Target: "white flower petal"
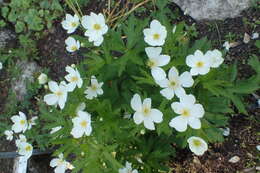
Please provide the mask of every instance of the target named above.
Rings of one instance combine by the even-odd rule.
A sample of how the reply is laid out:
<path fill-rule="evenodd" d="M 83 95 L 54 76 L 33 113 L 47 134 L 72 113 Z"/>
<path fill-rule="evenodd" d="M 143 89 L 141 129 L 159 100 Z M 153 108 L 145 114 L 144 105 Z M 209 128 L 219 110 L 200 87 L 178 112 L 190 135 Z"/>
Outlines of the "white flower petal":
<path fill-rule="evenodd" d="M 180 78 L 181 85 L 184 87 L 191 87 L 194 83 L 194 79 L 193 81 L 191 74 L 189 72 L 185 72 L 181 74 L 179 80 Z"/>
<path fill-rule="evenodd" d="M 198 118 L 192 117 L 191 116 L 188 120 L 188 124 L 194 129 L 200 129 L 201 127 L 201 122 Z"/>
<path fill-rule="evenodd" d="M 131 106 L 133 110 L 137 111 L 141 111 L 142 109 L 142 104 L 140 95 L 136 94 L 135 94 L 131 100 Z"/>
<path fill-rule="evenodd" d="M 163 113 L 157 109 L 151 109 L 151 115 L 150 115 L 153 121 L 157 123 L 161 123 L 163 120 Z"/>
<path fill-rule="evenodd" d="M 166 74 L 164 70 L 162 68 L 158 67 L 155 67 L 151 69 L 151 71 L 152 75 L 155 80 L 161 80 L 166 78 Z"/>
<path fill-rule="evenodd" d="M 186 117 L 180 116 L 178 116 L 174 118 L 170 121 L 169 126 L 176 129 L 177 131 L 182 132 L 186 131 L 187 130 L 187 126 L 188 122 Z"/>

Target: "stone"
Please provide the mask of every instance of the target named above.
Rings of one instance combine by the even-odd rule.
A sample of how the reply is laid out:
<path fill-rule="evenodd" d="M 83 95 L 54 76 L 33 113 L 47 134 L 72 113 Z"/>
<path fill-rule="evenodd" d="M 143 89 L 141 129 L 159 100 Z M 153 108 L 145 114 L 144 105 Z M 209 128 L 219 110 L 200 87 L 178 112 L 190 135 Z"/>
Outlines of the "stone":
<path fill-rule="evenodd" d="M 34 62 L 20 61 L 18 61 L 16 65 L 16 67 L 20 70 L 20 74 L 21 74 L 16 80 L 12 82 L 12 89 L 15 93 L 18 100 L 20 101 L 24 100 L 24 98 L 27 92 L 27 82 L 33 82 L 34 80 L 34 76 L 33 76 L 36 72 L 40 71 L 40 67 Z"/>
<path fill-rule="evenodd" d="M 16 38 L 16 36 L 14 32 L 8 29 L 4 29 L 0 30 L 0 49 L 3 48 L 4 48 L 11 42 Z"/>
<path fill-rule="evenodd" d="M 228 18 L 233 18 L 239 16 L 242 11 L 250 7 L 251 0 L 171 0 L 175 3 L 188 15 L 189 15 L 196 20 L 220 20 Z"/>

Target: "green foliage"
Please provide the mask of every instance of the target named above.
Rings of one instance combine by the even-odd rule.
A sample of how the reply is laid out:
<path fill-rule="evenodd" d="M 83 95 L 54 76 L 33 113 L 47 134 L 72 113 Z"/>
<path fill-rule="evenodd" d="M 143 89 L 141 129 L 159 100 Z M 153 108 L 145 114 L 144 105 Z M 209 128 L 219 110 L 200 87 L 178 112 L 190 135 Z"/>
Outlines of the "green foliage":
<path fill-rule="evenodd" d="M 58 0 L 54 0 L 50 1 L 46 0 L 40 1 L 42 0 L 11 0 L 10 3 L 6 3 L 1 9 L 2 16 L 8 21 L 14 23 L 15 25 L 15 31 L 18 33 L 32 31 L 41 31 L 47 27 L 49 30 L 52 26 L 53 20 L 57 19 L 62 13 L 62 8 L 60 3 Z"/>
<path fill-rule="evenodd" d="M 167 70 L 174 66 L 179 69 L 180 73 L 189 70 L 185 62 L 185 57 L 199 49 L 204 52 L 211 49 L 211 43 L 206 37 L 191 43 L 190 38 L 196 37 L 196 29 L 190 28 L 183 22 L 176 25 L 176 32 L 172 33 L 172 26 L 166 9 L 154 12 L 144 20 L 142 20 L 132 15 L 118 27 L 114 30 L 110 30 L 105 36 L 104 41 L 100 48 L 93 48 L 91 43 L 85 38 L 81 36 L 73 36 L 91 50 L 84 54 L 87 58 L 80 64 L 78 68 L 82 76 L 84 76 L 84 88 L 89 84 L 90 77 L 93 75 L 97 76 L 98 80 L 104 82 L 104 95 L 92 100 L 85 99 L 84 93 L 84 89 L 76 89 L 74 92 L 70 93 L 64 110 L 61 110 L 41 105 L 40 109 L 41 113 L 41 121 L 45 122 L 44 130 L 49 130 L 54 127 L 59 126 L 63 126 L 62 130 L 46 137 L 49 141 L 46 145 L 52 146 L 59 145 L 60 147 L 54 154 L 58 154 L 62 152 L 67 156 L 72 155 L 77 158 L 72 164 L 76 167 L 73 172 L 92 170 L 92 172 L 117 172 L 127 160 L 134 164 L 134 167 L 142 168 L 142 172 L 149 173 L 163 171 L 168 171 L 166 164 L 169 157 L 174 155 L 175 150 L 170 144 L 175 143 L 177 147 L 186 147 L 188 138 L 192 136 L 200 136 L 208 142 L 220 142 L 224 140 L 220 128 L 228 125 L 228 113 L 234 113 L 232 106 L 233 103 L 240 113 L 247 114 L 243 100 L 243 96 L 251 93 L 259 89 L 259 62 L 256 57 L 250 59 L 249 63 L 256 72 L 251 78 L 242 80 L 237 80 L 237 70 L 236 63 L 230 66 L 222 64 L 218 69 L 213 69 L 206 75 L 195 77 L 195 85 L 187 92 L 194 94 L 198 102 L 202 104 L 206 112 L 202 120 L 202 128 L 197 130 L 189 128 L 184 132 L 180 133 L 169 127 L 169 122 L 173 117 L 177 116 L 170 107 L 171 103 L 178 99 L 167 100 L 160 95 L 160 89 L 153 79 L 147 66 L 147 58 L 144 51 L 146 44 L 143 39 L 142 30 L 147 27 L 151 18 L 155 18 L 161 21 L 166 26 L 168 33 L 167 39 L 162 52 L 171 56 L 171 62 L 163 70 Z M 143 125 L 137 125 L 131 120 L 123 118 L 126 113 L 134 113 L 130 106 L 130 101 L 134 93 L 138 93 L 144 97 L 152 98 L 152 103 L 153 107 L 158 108 L 164 113 L 163 122 L 155 126 L 157 131 L 145 131 Z M 86 110 L 92 115 L 93 129 L 92 136 L 73 139 L 70 133 L 73 125 L 71 121 L 76 115 L 75 111 L 77 107 L 82 102 L 87 104 Z M 167 3 L 159 3 L 158 8 L 164 9 Z M 143 162 L 139 163 L 136 158 L 140 158 Z M 88 66 L 86 71 L 84 66 Z"/>

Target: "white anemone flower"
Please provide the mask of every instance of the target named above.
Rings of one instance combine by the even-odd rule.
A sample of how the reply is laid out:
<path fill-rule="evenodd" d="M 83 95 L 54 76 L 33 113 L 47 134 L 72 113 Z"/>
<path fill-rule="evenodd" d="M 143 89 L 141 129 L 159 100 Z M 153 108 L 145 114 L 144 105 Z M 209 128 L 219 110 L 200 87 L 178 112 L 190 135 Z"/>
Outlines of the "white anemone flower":
<path fill-rule="evenodd" d="M 80 46 L 80 42 L 76 40 L 72 37 L 68 37 L 65 41 L 66 46 L 66 50 L 69 52 L 74 52 L 78 50 L 79 50 Z"/>
<path fill-rule="evenodd" d="M 50 134 L 52 134 L 58 131 L 62 128 L 62 126 L 59 126 L 52 128 L 50 132 Z"/>
<path fill-rule="evenodd" d="M 124 168 L 121 168 L 117 171 L 120 173 L 138 173 L 138 171 L 137 170 L 132 168 L 132 164 L 128 162 L 127 161 Z"/>
<path fill-rule="evenodd" d="M 103 93 L 102 87 L 103 83 L 103 82 L 98 83 L 98 82 L 95 76 L 91 76 L 91 85 L 88 87 L 87 88 L 84 93 L 86 94 L 86 98 L 91 100 L 99 95 L 102 95 Z"/>
<path fill-rule="evenodd" d="M 65 31 L 66 29 L 68 34 L 72 33 L 76 30 L 80 23 L 79 20 L 79 18 L 76 14 L 73 16 L 69 14 L 66 14 L 66 17 L 64 21 L 62 21 L 62 24 L 61 22 L 63 29 L 64 27 Z"/>
<path fill-rule="evenodd" d="M 49 105 L 56 105 L 58 104 L 61 109 L 63 109 L 65 105 L 67 98 L 67 87 L 65 83 L 63 82 L 59 83 L 61 84 L 59 85 L 55 82 L 54 81 L 50 81 L 48 84 L 50 91 L 54 93 L 50 94 L 48 94 L 44 96 L 44 101 Z"/>
<path fill-rule="evenodd" d="M 19 148 L 19 145 L 24 142 L 27 142 L 27 140 L 25 136 L 21 134 L 20 134 L 18 139 L 16 140 L 15 141 L 16 146 Z"/>
<path fill-rule="evenodd" d="M 50 165 L 50 166 L 54 168 L 55 166 L 54 172 L 57 173 L 66 173 L 64 172 L 68 169 L 73 169 L 74 167 L 68 162 L 64 159 L 63 154 L 59 154 L 58 158 L 55 158 L 51 160 Z"/>
<path fill-rule="evenodd" d="M 161 25 L 161 23 L 157 20 L 153 20 L 150 24 L 150 28 L 147 28 L 143 30 L 143 32 L 145 37 L 144 38 L 145 42 L 151 46 L 162 46 L 165 42 L 166 37 L 167 35 L 167 31 L 165 26 Z"/>
<path fill-rule="evenodd" d="M 89 113 L 81 111 L 78 111 L 78 116 L 72 119 L 73 124 L 73 128 L 71 132 L 71 134 L 72 134 L 74 138 L 79 138 L 83 136 L 85 133 L 87 136 L 91 136 L 90 135 L 92 131 L 91 120 L 91 115 Z"/>
<path fill-rule="evenodd" d="M 165 72 L 161 67 L 166 65 L 168 64 L 170 60 L 170 56 L 166 55 L 161 55 L 162 49 L 161 47 L 148 47 L 144 49 L 149 59 L 147 63 L 147 64 L 151 69 L 151 73 L 154 79 L 157 80 L 161 80 L 165 78 L 166 77 L 166 73 Z"/>
<path fill-rule="evenodd" d="M 38 78 L 38 80 L 39 84 L 43 85 L 43 84 L 47 83 L 48 78 L 46 74 L 42 73 L 41 73 Z"/>
<path fill-rule="evenodd" d="M 171 105 L 171 106 L 175 113 L 179 114 L 181 115 L 174 118 L 170 121 L 169 126 L 176 129 L 177 131 L 182 132 L 186 131 L 187 129 L 187 125 L 194 129 L 200 129 L 201 127 L 201 123 L 200 118 L 202 118 L 203 117 L 205 112 L 203 106 L 200 104 L 195 104 L 196 100 L 194 96 L 190 94 L 191 95 L 186 95 L 181 97 L 180 100 L 180 102 L 173 102 Z"/>
<path fill-rule="evenodd" d="M 76 87 L 77 86 L 79 88 L 81 88 L 83 83 L 83 81 L 80 75 L 80 74 L 77 69 L 75 69 L 69 66 L 66 67 L 66 72 L 70 73 L 69 74 L 65 76 L 65 78 L 69 83 L 67 84 L 67 88 L 68 92 L 72 92 Z"/>
<path fill-rule="evenodd" d="M 223 45 L 224 49 L 225 48 L 228 52 L 231 46 L 229 42 L 227 41 L 225 41 Z"/>
<path fill-rule="evenodd" d="M 155 123 L 161 123 L 163 120 L 163 115 L 161 111 L 157 109 L 152 109 L 151 106 L 151 98 L 148 98 L 144 99 L 143 103 L 142 103 L 140 95 L 136 94 L 135 94 L 131 100 L 131 105 L 132 109 L 136 111 L 133 116 L 134 122 L 139 125 L 140 124 L 143 122 L 145 127 L 150 130 L 155 130 L 154 122 Z"/>
<path fill-rule="evenodd" d="M 200 75 L 204 75 L 208 73 L 210 70 L 210 63 L 209 58 L 206 57 L 200 50 L 196 50 L 194 54 L 195 55 L 190 55 L 186 57 L 186 64 L 190 67 L 191 67 L 190 73 L 194 76 L 200 74 Z"/>
<path fill-rule="evenodd" d="M 222 57 L 222 53 L 218 50 L 216 49 L 212 51 L 207 51 L 205 55 L 205 57 L 207 57 L 209 59 L 210 63 L 210 67 L 215 68 L 219 67 L 223 62 L 224 60 Z"/>
<path fill-rule="evenodd" d="M 189 145 L 190 150 L 196 155 L 200 156 L 204 154 L 204 152 L 208 150 L 208 146 L 207 144 L 202 138 L 193 136 L 191 137 L 190 137 L 187 141 Z"/>
<path fill-rule="evenodd" d="M 19 115 L 15 115 L 11 117 L 11 119 L 14 124 L 12 126 L 12 130 L 16 133 L 22 132 L 24 133 L 27 129 L 28 128 L 28 124 L 26 116 L 23 112 L 19 112 Z"/>
<path fill-rule="evenodd" d="M 3 67 L 2 62 L 0 62 L 0 71 Z"/>
<path fill-rule="evenodd" d="M 36 125 L 36 122 L 35 122 L 38 118 L 39 117 L 35 116 L 33 117 L 29 120 L 28 121 L 28 130 L 32 128 L 32 126 Z"/>
<path fill-rule="evenodd" d="M 5 130 L 4 133 L 6 135 L 6 139 L 10 141 L 12 141 L 13 137 L 13 131 L 11 130 Z"/>
<path fill-rule="evenodd" d="M 33 150 L 33 149 L 32 145 L 26 142 L 21 142 L 18 146 L 18 154 L 22 156 L 23 156 L 28 159 L 29 158 L 31 157 Z"/>
<path fill-rule="evenodd" d="M 87 36 L 89 38 L 89 42 L 94 42 L 94 45 L 97 46 L 101 45 L 103 41 L 103 35 L 108 32 L 108 27 L 105 22 L 105 18 L 104 18 L 103 14 L 99 13 L 98 15 L 92 12 L 91 11 L 90 15 L 84 16 L 82 18 L 82 26 L 86 29 L 85 36 Z"/>
<path fill-rule="evenodd" d="M 192 78 L 191 74 L 188 72 L 186 72 L 182 73 L 179 77 L 179 73 L 178 70 L 174 67 L 173 67 L 169 70 L 168 77 L 169 79 L 166 78 L 162 80 L 156 81 L 157 84 L 161 86 L 159 87 L 165 88 L 161 90 L 160 93 L 169 100 L 171 100 L 174 96 L 175 93 L 180 99 L 183 95 L 186 95 L 186 93 L 183 87 L 190 87 L 193 85 L 194 81 Z"/>

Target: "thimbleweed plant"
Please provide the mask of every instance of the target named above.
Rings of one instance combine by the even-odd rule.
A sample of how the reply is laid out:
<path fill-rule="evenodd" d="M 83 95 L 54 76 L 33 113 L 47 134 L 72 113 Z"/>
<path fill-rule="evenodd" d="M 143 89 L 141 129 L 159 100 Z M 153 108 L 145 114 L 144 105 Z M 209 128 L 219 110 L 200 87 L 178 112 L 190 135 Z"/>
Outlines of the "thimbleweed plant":
<path fill-rule="evenodd" d="M 191 43 L 185 33 L 185 24 L 181 23 L 173 26 L 170 19 L 165 13 L 161 4 L 158 11 L 154 11 L 144 19 L 140 19 L 132 15 L 116 27 L 108 26 L 105 15 L 92 12 L 83 16 L 75 16 L 79 13 L 67 15 L 61 25 L 70 34 L 65 42 L 68 53 L 77 52 L 86 57 L 80 64 L 67 66 L 65 70 L 67 74 L 62 81 L 54 81 L 48 78 L 48 90 L 39 105 L 40 113 L 38 121 L 45 124 L 41 130 L 45 135 L 45 146 L 58 148 L 54 153 L 55 158 L 49 165 L 62 172 L 70 168 L 74 172 L 88 172 L 127 173 L 131 172 L 156 173 L 169 171 L 167 162 L 171 156 L 175 156 L 175 149 L 188 148 L 196 155 L 202 155 L 207 151 L 209 143 L 224 141 L 220 127 L 226 127 L 228 119 L 228 113 L 240 112 L 246 114 L 246 110 L 242 100 L 242 96 L 258 89 L 259 85 L 259 63 L 256 58 L 252 58 L 249 63 L 257 73 L 249 79 L 236 80 L 236 65 L 227 65 L 223 63 L 225 51 L 217 50 L 212 50 L 210 42 L 205 38 Z M 80 22 L 74 25 L 73 15 Z"/>

